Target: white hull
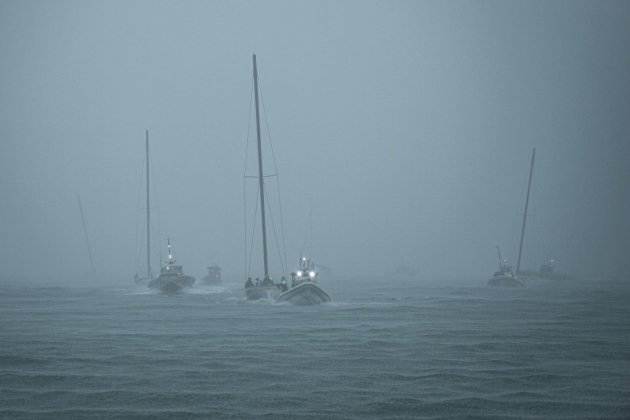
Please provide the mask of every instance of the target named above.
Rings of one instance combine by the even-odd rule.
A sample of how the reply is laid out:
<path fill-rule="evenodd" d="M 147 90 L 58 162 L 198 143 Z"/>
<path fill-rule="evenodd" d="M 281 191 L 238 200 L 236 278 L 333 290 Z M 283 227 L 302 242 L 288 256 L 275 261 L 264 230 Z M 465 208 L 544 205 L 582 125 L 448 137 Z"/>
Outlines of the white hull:
<path fill-rule="evenodd" d="M 304 282 L 280 294 L 277 298 L 277 302 L 289 302 L 296 305 L 310 305 L 319 304 L 331 301 L 331 297 L 316 284 L 312 282 Z"/>

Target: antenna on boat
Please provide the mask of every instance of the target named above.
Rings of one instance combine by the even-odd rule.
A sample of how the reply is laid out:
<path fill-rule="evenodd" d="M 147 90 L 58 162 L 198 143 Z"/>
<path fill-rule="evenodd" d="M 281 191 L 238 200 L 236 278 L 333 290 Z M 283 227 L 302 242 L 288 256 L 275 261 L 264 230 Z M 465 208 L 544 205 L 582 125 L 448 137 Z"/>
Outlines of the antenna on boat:
<path fill-rule="evenodd" d="M 525 231 L 527 216 L 529 201 L 531 186 L 532 179 L 536 152 L 536 148 L 533 148 L 532 151 L 528 183 L 527 191 L 524 209 L 523 216 L 521 232 L 517 262 L 516 271 L 517 276 L 520 271 L 520 267 Z"/>
<path fill-rule="evenodd" d="M 147 128 L 145 131 L 145 140 L 146 162 L 146 225 L 147 259 L 147 279 L 152 281 L 151 262 L 150 260 L 151 256 L 151 247 L 150 249 L 151 240 L 150 231 L 151 233 L 150 224 L 150 180 L 149 147 L 149 132 Z"/>
<path fill-rule="evenodd" d="M 258 166 L 258 172 L 261 210 L 262 230 L 263 259 L 264 265 L 264 271 L 265 279 L 269 279 L 268 261 L 267 242 L 266 231 L 264 183 L 262 154 L 261 137 L 260 125 L 259 102 L 258 79 L 256 56 L 254 53 L 252 57 L 253 63 L 253 76 L 254 80 L 255 102 L 256 127 L 257 131 Z"/>
<path fill-rule="evenodd" d="M 77 194 L 77 199 L 78 205 L 80 212 L 82 223 L 83 230 L 89 257 L 91 268 L 94 275 L 96 272 L 89 238 L 85 219 L 84 214 L 81 198 L 79 194 Z"/>

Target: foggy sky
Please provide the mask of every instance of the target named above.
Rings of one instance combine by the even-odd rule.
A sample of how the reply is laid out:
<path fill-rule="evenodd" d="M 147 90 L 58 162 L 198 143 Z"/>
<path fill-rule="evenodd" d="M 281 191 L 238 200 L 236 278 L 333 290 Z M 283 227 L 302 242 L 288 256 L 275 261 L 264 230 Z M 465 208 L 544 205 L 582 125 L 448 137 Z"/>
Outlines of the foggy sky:
<path fill-rule="evenodd" d="M 258 55 L 261 88 L 278 167 L 290 268 L 298 256 L 312 216 L 312 257 L 341 275 L 383 274 L 403 263 L 419 268 L 419 279 L 458 278 L 477 282 L 490 276 L 496 265 L 494 245 L 499 244 L 510 261 L 515 262 L 531 147 L 538 148 L 522 266 L 536 269 L 545 258 L 557 258 L 560 269 L 577 274 L 620 273 L 628 271 L 630 116 L 630 4 L 626 2 L 414 2 L 314 2 L 2 1 L 0 5 L 0 239 L 3 259 L 2 282 L 17 278 L 55 283 L 84 279 L 90 269 L 75 197 L 81 194 L 100 283 L 127 283 L 145 261 L 137 249 L 142 238 L 144 129 L 150 129 L 153 172 L 155 257 L 169 235 L 185 271 L 200 277 L 209 263 L 221 264 L 228 279 L 243 280 L 243 177 L 246 136 L 250 129 L 249 158 L 255 153 L 251 113 L 251 53 Z M 275 173 L 266 138 L 265 173 Z M 273 275 L 281 274 L 276 251 L 270 251 Z M 256 189 L 249 186 L 249 206 L 254 202 Z M 248 175 L 256 174 L 251 160 Z"/>

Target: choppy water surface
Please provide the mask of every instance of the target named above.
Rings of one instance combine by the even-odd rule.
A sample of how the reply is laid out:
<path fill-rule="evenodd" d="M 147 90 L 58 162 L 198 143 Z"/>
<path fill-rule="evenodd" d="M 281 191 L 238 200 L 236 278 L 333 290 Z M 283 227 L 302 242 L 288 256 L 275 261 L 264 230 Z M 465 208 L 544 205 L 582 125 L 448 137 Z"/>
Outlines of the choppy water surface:
<path fill-rule="evenodd" d="M 331 293 L 336 302 L 318 307 L 309 307 L 243 302 L 239 286 L 199 289 L 171 298 L 136 289 L 6 288 L 0 289 L 0 416 L 8 418 L 171 418 L 176 417 L 197 418 L 436 418 L 471 417 L 520 418 L 629 418 L 630 412 L 630 294 L 619 287 L 534 287 L 522 290 L 495 290 L 483 287 L 362 287 L 357 294 L 348 284 Z"/>

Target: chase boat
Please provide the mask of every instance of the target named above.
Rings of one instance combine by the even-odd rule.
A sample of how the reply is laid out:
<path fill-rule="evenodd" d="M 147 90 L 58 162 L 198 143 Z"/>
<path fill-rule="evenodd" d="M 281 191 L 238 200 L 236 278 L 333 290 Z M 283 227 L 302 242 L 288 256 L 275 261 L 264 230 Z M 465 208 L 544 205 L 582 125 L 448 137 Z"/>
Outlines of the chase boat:
<path fill-rule="evenodd" d="M 220 285 L 222 282 L 221 272 L 222 272 L 221 268 L 217 265 L 214 265 L 207 267 L 207 275 L 202 278 L 202 282 L 207 285 Z"/>
<path fill-rule="evenodd" d="M 314 264 L 310 258 L 305 257 L 301 257 L 299 261 L 299 266 L 297 271 L 291 273 L 291 288 L 287 287 L 286 283 L 282 282 L 280 284 L 283 291 L 277 298 L 277 302 L 289 302 L 296 305 L 310 305 L 319 304 L 332 301 L 330 297 L 317 283 L 317 272 Z"/>
<path fill-rule="evenodd" d="M 168 294 L 172 294 L 180 292 L 184 288 L 192 287 L 195 282 L 195 278 L 184 274 L 182 265 L 177 265 L 173 255 L 170 240 L 168 240 L 168 259 L 166 264 L 161 268 L 159 276 L 148 283 L 149 288 L 158 289 L 163 293 Z"/>

